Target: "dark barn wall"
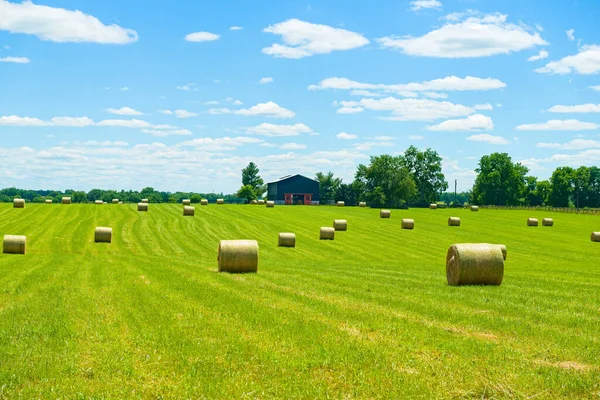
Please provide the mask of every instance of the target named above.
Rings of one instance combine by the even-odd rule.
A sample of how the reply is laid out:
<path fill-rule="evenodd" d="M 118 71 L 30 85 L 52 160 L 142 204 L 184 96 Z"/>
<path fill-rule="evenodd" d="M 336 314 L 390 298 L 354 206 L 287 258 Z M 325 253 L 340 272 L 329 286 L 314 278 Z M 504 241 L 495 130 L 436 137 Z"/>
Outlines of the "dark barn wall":
<path fill-rule="evenodd" d="M 311 179 L 298 175 L 280 181 L 268 184 L 268 191 L 267 196 L 269 200 L 279 200 L 284 201 L 286 193 L 308 193 L 312 194 L 312 201 L 319 201 L 319 183 Z"/>

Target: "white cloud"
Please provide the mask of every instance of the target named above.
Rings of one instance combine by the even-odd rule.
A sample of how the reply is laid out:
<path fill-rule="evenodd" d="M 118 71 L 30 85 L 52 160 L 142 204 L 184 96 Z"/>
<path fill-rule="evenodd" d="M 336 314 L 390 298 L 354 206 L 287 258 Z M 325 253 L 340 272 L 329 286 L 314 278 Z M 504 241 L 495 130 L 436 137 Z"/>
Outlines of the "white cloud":
<path fill-rule="evenodd" d="M 14 115 L 9 116 L 0 116 L 0 125 L 5 126 L 43 126 L 48 124 L 41 119 L 35 118 L 25 117 L 21 117 Z"/>
<path fill-rule="evenodd" d="M 188 147 L 195 147 L 203 151 L 226 151 L 233 150 L 246 144 L 256 144 L 264 142 L 261 139 L 242 136 L 232 137 L 210 138 L 209 137 L 199 138 L 187 141 L 181 143 L 181 146 Z"/>
<path fill-rule="evenodd" d="M 190 135 L 193 133 L 192 132 L 186 129 L 168 129 L 164 130 L 160 129 L 142 129 L 141 132 L 143 133 L 152 134 L 150 135 L 161 137 L 177 135 Z"/>
<path fill-rule="evenodd" d="M 259 83 L 262 84 L 272 83 L 274 80 L 273 78 L 269 77 L 264 77 L 260 79 Z"/>
<path fill-rule="evenodd" d="M 211 114 L 234 114 L 246 116 L 263 116 L 269 118 L 293 118 L 295 115 L 294 111 L 284 108 L 273 102 L 270 101 L 265 103 L 260 103 L 247 109 L 233 110 L 227 108 L 213 109 L 207 110 Z"/>
<path fill-rule="evenodd" d="M 9 116 L 0 116 L 0 126 L 14 126 L 27 127 L 50 126 L 73 127 L 81 127 L 94 125 L 94 121 L 87 117 L 55 117 L 48 121 L 44 121 L 38 118 L 22 117 L 13 115 Z"/>
<path fill-rule="evenodd" d="M 542 148 L 561 148 L 567 150 L 599 149 L 600 147 L 600 141 L 588 139 L 575 139 L 571 141 L 563 144 L 557 143 L 537 143 L 535 147 Z"/>
<path fill-rule="evenodd" d="M 585 75 L 598 74 L 600 71 L 600 46 L 596 45 L 584 45 L 579 48 L 579 52 L 575 55 L 568 56 L 556 61 L 550 62 L 543 67 L 534 70 L 535 72 L 542 73 L 565 75 L 563 74 L 575 73 Z"/>
<path fill-rule="evenodd" d="M 492 130 L 494 126 L 491 118 L 481 114 L 473 114 L 464 119 L 453 119 L 444 121 L 438 125 L 428 126 L 425 128 L 430 131 L 476 131 L 485 130 L 487 131 Z"/>
<path fill-rule="evenodd" d="M 91 126 L 95 124 L 93 120 L 87 117 L 55 117 L 50 120 L 49 124 L 52 126 L 71 127 L 82 127 Z"/>
<path fill-rule="evenodd" d="M 541 143 L 537 143 L 535 147 L 540 148 L 559 148 L 563 146 L 559 143 L 549 143 L 539 142 Z"/>
<path fill-rule="evenodd" d="M 188 91 L 198 91 L 197 87 L 196 89 L 194 83 L 189 83 L 189 84 L 178 86 L 176 88 L 177 90 Z"/>
<path fill-rule="evenodd" d="M 565 32 L 569 40 L 572 41 L 575 39 L 574 33 L 574 29 L 572 29 L 565 31 Z"/>
<path fill-rule="evenodd" d="M 243 27 L 239 26 L 231 26 L 229 29 L 229 30 L 234 31 L 238 31 L 243 29 Z"/>
<path fill-rule="evenodd" d="M 451 58 L 483 57 L 520 51 L 539 45 L 547 44 L 540 36 L 538 32 L 534 32 L 523 24 L 506 23 L 507 16 L 499 13 L 485 15 L 471 12 L 467 14 L 451 14 L 446 17 L 447 24 L 420 37 L 403 36 L 405 37 L 390 36 L 384 37 L 377 40 L 382 47 L 402 50 L 406 55 Z"/>
<path fill-rule="evenodd" d="M 335 136 L 339 139 L 348 140 L 352 140 L 357 139 L 358 136 L 355 134 L 349 134 L 345 132 L 341 132 Z"/>
<path fill-rule="evenodd" d="M 520 130 L 526 130 L 530 131 L 545 130 L 570 131 L 590 130 L 594 130 L 599 128 L 600 126 L 594 123 L 587 122 L 583 122 L 576 120 L 573 119 L 569 120 L 550 120 L 544 123 L 528 124 L 523 124 L 516 127 L 515 129 Z"/>
<path fill-rule="evenodd" d="M 119 89 L 121 91 L 129 91 L 130 89 L 130 88 L 126 86 Z"/>
<path fill-rule="evenodd" d="M 244 105 L 242 104 L 244 103 L 239 100 L 234 100 L 232 103 L 232 104 L 237 105 Z"/>
<path fill-rule="evenodd" d="M 185 36 L 185 40 L 189 42 L 197 42 L 214 41 L 219 39 L 220 35 L 208 32 L 202 32 L 196 32 L 188 34 Z"/>
<path fill-rule="evenodd" d="M 363 107 L 370 110 L 381 111 L 391 111 L 391 116 L 383 118 L 388 120 L 409 121 L 426 121 L 438 119 L 463 116 L 467 116 L 476 112 L 473 108 L 466 106 L 445 101 L 439 101 L 428 99 L 399 99 L 391 97 L 380 99 L 365 98 L 357 102 L 357 106 Z"/>
<path fill-rule="evenodd" d="M 423 9 L 432 9 L 430 8 L 438 9 L 442 7 L 442 3 L 440 1 L 436 0 L 414 0 L 416 1 L 411 1 L 410 6 L 411 4 L 411 10 L 416 11 Z"/>
<path fill-rule="evenodd" d="M 178 118 L 187 118 L 194 117 L 198 116 L 198 114 L 182 109 L 178 110 L 158 110 L 160 113 L 168 115 L 174 115 Z"/>
<path fill-rule="evenodd" d="M 600 113 L 600 104 L 593 104 L 587 103 L 589 104 L 584 104 L 571 106 L 561 105 L 556 105 L 548 109 L 548 111 L 556 113 Z"/>
<path fill-rule="evenodd" d="M 478 104 L 472 107 L 476 110 L 493 110 L 493 106 L 491 104 L 487 103 L 483 104 Z"/>
<path fill-rule="evenodd" d="M 540 50 L 538 54 L 530 57 L 526 60 L 529 62 L 537 61 L 543 59 L 547 58 L 549 55 L 550 54 L 546 51 L 544 50 Z"/>
<path fill-rule="evenodd" d="M 173 111 L 171 110 L 156 110 L 160 113 L 168 115 L 173 115 Z"/>
<path fill-rule="evenodd" d="M 290 150 L 296 150 L 305 149 L 307 146 L 303 144 L 293 143 L 295 142 L 289 142 L 291 143 L 286 143 L 280 146 L 280 148 Z"/>
<path fill-rule="evenodd" d="M 128 107 L 123 107 L 119 109 L 109 108 L 106 111 L 113 114 L 125 116 L 136 116 L 143 115 L 143 113 L 132 108 Z"/>
<path fill-rule="evenodd" d="M 396 144 L 395 143 L 390 141 L 376 141 L 372 142 L 368 142 L 360 143 L 354 145 L 354 149 L 358 151 L 368 151 L 374 147 L 392 147 Z"/>
<path fill-rule="evenodd" d="M 337 110 L 337 113 L 344 114 L 348 114 L 359 113 L 363 111 L 365 109 L 361 107 L 342 107 Z"/>
<path fill-rule="evenodd" d="M 383 96 L 383 94 L 370 91 L 366 90 L 358 89 L 356 90 L 351 90 L 350 93 L 352 95 L 360 96 L 365 97 L 379 97 Z"/>
<path fill-rule="evenodd" d="M 473 135 L 466 138 L 466 140 L 482 142 L 485 142 L 490 144 L 499 145 L 505 145 L 510 143 L 508 140 L 502 137 L 490 135 L 491 134 L 476 134 L 478 135 Z"/>
<path fill-rule="evenodd" d="M 84 42 L 104 44 L 125 44 L 137 41 L 138 37 L 136 31 L 123 28 L 115 24 L 105 25 L 96 18 L 80 11 L 71 11 L 65 9 L 33 4 L 30 0 L 19 3 L 14 3 L 4 0 L 0 0 L 0 29 L 13 33 L 27 34 L 34 35 L 43 40 L 57 42 Z"/>
<path fill-rule="evenodd" d="M 600 85 L 595 85 L 597 86 L 590 86 L 591 89 L 597 91 L 599 91 L 600 93 Z"/>
<path fill-rule="evenodd" d="M 296 124 L 292 125 L 280 125 L 267 123 L 263 123 L 257 126 L 245 128 L 248 133 L 256 134 L 261 135 L 273 137 L 296 136 L 305 133 L 311 134 L 314 133 L 311 128 L 301 123 Z"/>
<path fill-rule="evenodd" d="M 8 63 L 12 63 L 25 64 L 30 63 L 30 59 L 26 57 L 2 57 L 1 59 L 0 57 L 0 62 Z"/>
<path fill-rule="evenodd" d="M 357 33 L 346 30 L 325 25 L 311 23 L 295 19 L 288 20 L 268 27 L 262 31 L 269 33 L 281 35 L 284 45 L 278 44 L 274 44 L 269 47 L 261 49 L 263 53 L 276 57 L 296 59 L 315 55 L 316 54 L 325 54 L 341 50 L 348 50 L 361 47 L 369 44 L 369 40 Z"/>
<path fill-rule="evenodd" d="M 139 129 L 146 128 L 151 128 L 153 125 L 143 120 L 133 119 L 129 120 L 117 119 L 110 119 L 108 120 L 104 120 L 97 123 L 97 126 L 123 127 L 128 128 L 135 128 Z"/>
<path fill-rule="evenodd" d="M 436 99 L 444 99 L 448 97 L 449 96 L 445 93 L 435 92 L 422 92 L 422 95 L 429 98 Z"/>
<path fill-rule="evenodd" d="M 424 138 L 424 136 L 420 135 L 409 135 L 409 139 L 414 140 L 423 140 Z"/>

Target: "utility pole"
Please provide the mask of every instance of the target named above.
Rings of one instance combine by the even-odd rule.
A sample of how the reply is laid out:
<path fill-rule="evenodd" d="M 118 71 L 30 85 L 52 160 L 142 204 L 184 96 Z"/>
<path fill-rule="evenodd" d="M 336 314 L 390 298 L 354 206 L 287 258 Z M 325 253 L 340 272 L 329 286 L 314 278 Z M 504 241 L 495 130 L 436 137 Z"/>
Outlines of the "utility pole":
<path fill-rule="evenodd" d="M 457 179 L 455 179 L 455 198 L 454 203 L 456 207 L 457 197 Z"/>

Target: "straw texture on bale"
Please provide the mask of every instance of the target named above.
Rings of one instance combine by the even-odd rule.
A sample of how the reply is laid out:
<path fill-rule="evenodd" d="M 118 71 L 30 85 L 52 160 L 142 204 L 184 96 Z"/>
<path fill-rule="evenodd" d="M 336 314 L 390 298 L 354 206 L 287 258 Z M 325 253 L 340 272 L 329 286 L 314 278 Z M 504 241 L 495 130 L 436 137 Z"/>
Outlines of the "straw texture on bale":
<path fill-rule="evenodd" d="M 321 227 L 320 230 L 320 240 L 334 240 L 335 234 L 335 229 L 331 227 Z"/>
<path fill-rule="evenodd" d="M 219 244 L 218 253 L 218 272 L 242 273 L 257 272 L 258 268 L 259 250 L 257 241 L 253 240 L 221 240 Z"/>
<path fill-rule="evenodd" d="M 206 199 L 201 199 L 201 200 L 200 204 L 203 205 L 208 205 L 208 200 Z"/>
<path fill-rule="evenodd" d="M 380 210 L 380 218 L 390 218 L 391 216 L 391 211 L 389 210 Z"/>
<path fill-rule="evenodd" d="M 225 199 L 217 199 L 216 202 L 216 204 L 220 204 L 221 205 L 225 203 L 224 200 Z"/>
<path fill-rule="evenodd" d="M 295 247 L 296 243 L 296 235 L 293 233 L 279 233 L 278 240 L 278 246 L 283 247 Z"/>
<path fill-rule="evenodd" d="M 460 226 L 461 221 L 459 217 L 449 217 L 448 222 L 448 226 Z"/>
<path fill-rule="evenodd" d="M 543 218 L 542 222 L 542 226 L 553 226 L 553 219 L 549 218 Z"/>
<path fill-rule="evenodd" d="M 347 231 L 347 220 L 334 220 L 333 224 L 333 228 L 337 231 Z"/>
<path fill-rule="evenodd" d="M 61 202 L 61 204 L 71 204 L 71 197 L 62 197 Z"/>
<path fill-rule="evenodd" d="M 470 210 L 473 211 L 478 211 L 479 209 L 479 207 L 474 205 L 470 207 Z"/>
<path fill-rule="evenodd" d="M 194 216 L 195 212 L 195 208 L 192 206 L 184 206 L 183 213 L 184 216 Z"/>
<path fill-rule="evenodd" d="M 402 229 L 414 229 L 414 220 L 412 219 L 402 219 L 401 225 Z"/>
<path fill-rule="evenodd" d="M 144 203 L 149 203 L 148 199 L 142 199 L 141 202 Z"/>
<path fill-rule="evenodd" d="M 527 226 L 532 226 L 537 227 L 538 225 L 538 219 L 534 218 L 528 218 L 527 222 Z"/>
<path fill-rule="evenodd" d="M 429 205 L 429 208 L 432 209 L 437 209 L 438 207 L 438 205 L 437 204 L 433 204 L 433 203 Z"/>
<path fill-rule="evenodd" d="M 591 237 L 591 241 L 596 242 L 600 242 L 600 232 L 592 232 Z"/>
<path fill-rule="evenodd" d="M 3 241 L 3 253 L 12 254 L 26 254 L 26 236 L 12 235 L 5 235 Z"/>
<path fill-rule="evenodd" d="M 52 200 L 50 199 L 46 199 L 45 202 L 47 204 L 52 204 Z"/>
<path fill-rule="evenodd" d="M 16 208 L 24 208 L 25 206 L 25 200 L 23 199 L 14 199 L 13 202 L 13 207 Z"/>
<path fill-rule="evenodd" d="M 269 208 L 273 208 L 275 205 L 274 201 L 267 201 L 266 203 L 266 207 Z"/>
<path fill-rule="evenodd" d="M 472 244 L 457 244 L 450 246 L 447 253 L 446 262 L 446 271 L 448 284 L 453 286 L 464 285 L 500 285 L 502 281 L 504 272 L 504 261 L 502 252 L 499 245 L 493 245 L 484 243 Z"/>
<path fill-rule="evenodd" d="M 251 200 L 250 204 L 253 205 L 257 205 L 258 203 L 258 201 L 256 200 Z"/>
<path fill-rule="evenodd" d="M 259 200 L 258 201 L 258 205 L 264 205 L 265 204 L 265 200 L 261 200 L 263 199 Z"/>
<path fill-rule="evenodd" d="M 119 204 L 119 200 L 117 199 L 112 199 L 112 203 L 115 204 Z"/>
<path fill-rule="evenodd" d="M 95 232 L 95 242 L 111 243 L 112 241 L 112 228 L 106 227 L 96 227 Z"/>
<path fill-rule="evenodd" d="M 187 206 L 191 205 L 191 200 L 189 199 L 183 199 L 182 201 L 182 205 Z"/>
<path fill-rule="evenodd" d="M 95 203 L 96 205 L 103 204 L 103 201 L 101 200 L 95 200 Z"/>
<path fill-rule="evenodd" d="M 148 203 L 138 203 L 138 211 L 148 211 Z"/>
<path fill-rule="evenodd" d="M 366 207 L 366 202 L 359 202 L 359 207 Z"/>
<path fill-rule="evenodd" d="M 337 204 L 338 207 L 343 207 L 345 206 L 345 202 L 343 201 L 338 201 Z"/>

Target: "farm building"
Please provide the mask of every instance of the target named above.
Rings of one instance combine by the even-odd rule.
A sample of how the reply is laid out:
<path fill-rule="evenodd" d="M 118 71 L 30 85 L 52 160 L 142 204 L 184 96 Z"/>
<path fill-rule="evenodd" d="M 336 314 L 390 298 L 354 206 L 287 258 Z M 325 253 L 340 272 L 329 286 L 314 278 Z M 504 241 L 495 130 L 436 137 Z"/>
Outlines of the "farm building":
<path fill-rule="evenodd" d="M 319 182 L 301 175 L 298 174 L 294 175 L 289 175 L 268 183 L 267 196 L 269 200 L 273 200 L 277 204 L 305 204 L 303 205 L 319 204 Z"/>

